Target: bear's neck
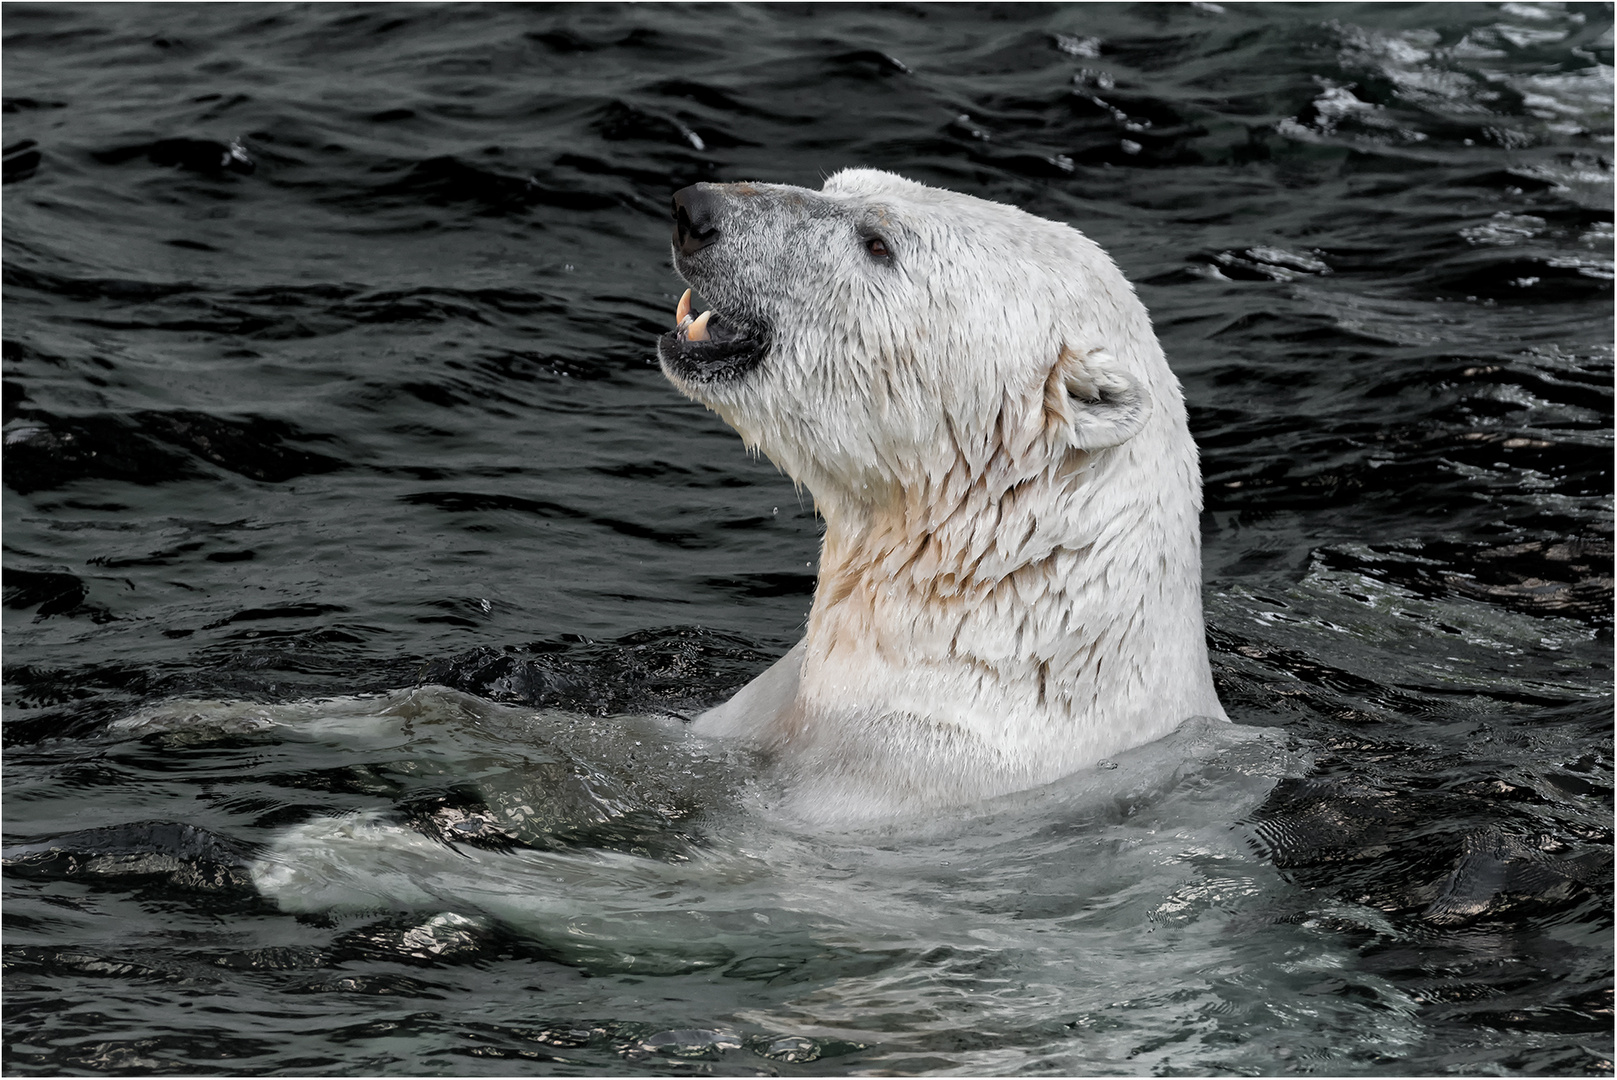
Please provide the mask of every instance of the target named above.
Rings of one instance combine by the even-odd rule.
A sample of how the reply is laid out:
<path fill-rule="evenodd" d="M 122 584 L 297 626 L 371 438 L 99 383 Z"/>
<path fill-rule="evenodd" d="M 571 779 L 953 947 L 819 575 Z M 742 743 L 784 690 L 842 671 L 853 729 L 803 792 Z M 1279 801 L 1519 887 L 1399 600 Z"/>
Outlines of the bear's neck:
<path fill-rule="evenodd" d="M 840 716 L 868 729 L 892 719 L 963 736 L 1021 770 L 1020 782 L 1054 776 L 1168 731 L 1195 712 L 1222 715 L 1208 672 L 1200 600 L 1199 476 L 1187 432 L 1184 452 L 1147 461 L 1123 447 L 1094 455 L 1073 452 L 1060 467 L 1013 483 L 995 482 L 993 470 L 971 470 L 963 461 L 943 479 L 914 485 L 901 496 L 878 504 L 822 505 L 826 520 L 818 585 L 808 624 L 796 713 L 804 725 Z"/>

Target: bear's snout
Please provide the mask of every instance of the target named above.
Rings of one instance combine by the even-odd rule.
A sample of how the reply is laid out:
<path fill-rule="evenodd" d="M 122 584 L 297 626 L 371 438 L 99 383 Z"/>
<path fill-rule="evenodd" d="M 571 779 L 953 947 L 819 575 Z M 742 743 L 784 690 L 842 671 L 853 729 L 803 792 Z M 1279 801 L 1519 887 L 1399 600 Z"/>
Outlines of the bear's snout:
<path fill-rule="evenodd" d="M 697 184 L 680 189 L 673 195 L 672 210 L 675 221 L 673 244 L 682 255 L 689 256 L 718 240 L 717 222 L 721 209 L 719 198 L 705 184 Z"/>

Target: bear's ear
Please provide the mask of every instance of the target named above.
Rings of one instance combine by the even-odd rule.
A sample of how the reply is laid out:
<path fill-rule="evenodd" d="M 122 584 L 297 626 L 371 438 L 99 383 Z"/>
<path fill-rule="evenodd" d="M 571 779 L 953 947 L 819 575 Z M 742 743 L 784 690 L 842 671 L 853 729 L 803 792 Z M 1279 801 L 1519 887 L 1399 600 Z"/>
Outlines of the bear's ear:
<path fill-rule="evenodd" d="M 1045 383 L 1044 404 L 1047 432 L 1057 440 L 1080 450 L 1096 450 L 1121 444 L 1137 433 L 1151 413 L 1152 400 L 1109 352 L 1098 348 L 1080 354 L 1064 346 Z"/>

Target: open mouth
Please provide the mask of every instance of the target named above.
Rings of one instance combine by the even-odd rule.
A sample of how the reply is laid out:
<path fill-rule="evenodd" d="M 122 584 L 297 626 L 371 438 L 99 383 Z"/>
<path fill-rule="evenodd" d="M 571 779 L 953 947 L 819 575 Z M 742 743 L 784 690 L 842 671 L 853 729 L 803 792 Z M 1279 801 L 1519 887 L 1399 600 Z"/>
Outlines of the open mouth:
<path fill-rule="evenodd" d="M 671 373 L 689 381 L 713 382 L 740 377 L 758 365 L 767 349 L 767 335 L 760 329 L 709 309 L 694 317 L 691 312 L 691 291 L 687 288 L 676 309 L 676 328 L 658 338 L 658 353 L 660 361 Z"/>

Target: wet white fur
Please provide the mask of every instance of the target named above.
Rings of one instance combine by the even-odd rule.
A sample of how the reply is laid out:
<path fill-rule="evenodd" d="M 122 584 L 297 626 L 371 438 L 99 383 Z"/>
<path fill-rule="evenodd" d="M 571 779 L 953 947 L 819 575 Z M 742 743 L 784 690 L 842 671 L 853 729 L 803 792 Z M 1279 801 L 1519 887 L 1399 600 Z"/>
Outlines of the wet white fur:
<path fill-rule="evenodd" d="M 1192 715 L 1225 719 L 1211 680 L 1204 637 L 1199 546 L 1200 474 L 1180 389 L 1134 290 L 1108 256 L 1078 230 L 1005 206 L 863 168 L 835 174 L 818 193 L 775 185 L 721 185 L 737 212 L 706 271 L 689 265 L 686 275 L 717 311 L 750 310 L 772 322 L 774 346 L 761 366 L 738 380 L 671 379 L 809 490 L 825 523 L 819 577 L 804 641 L 731 700 L 699 717 L 697 731 L 754 740 L 777 754 L 794 813 L 815 821 L 857 820 L 969 801 L 1041 784 L 1167 734 Z M 889 243 L 892 261 L 873 259 L 864 244 L 876 232 Z"/>

